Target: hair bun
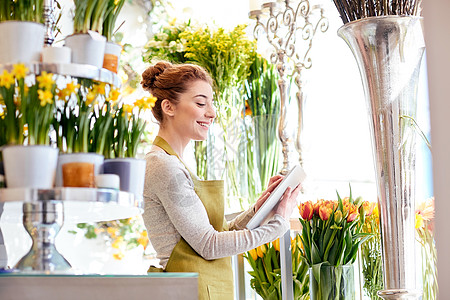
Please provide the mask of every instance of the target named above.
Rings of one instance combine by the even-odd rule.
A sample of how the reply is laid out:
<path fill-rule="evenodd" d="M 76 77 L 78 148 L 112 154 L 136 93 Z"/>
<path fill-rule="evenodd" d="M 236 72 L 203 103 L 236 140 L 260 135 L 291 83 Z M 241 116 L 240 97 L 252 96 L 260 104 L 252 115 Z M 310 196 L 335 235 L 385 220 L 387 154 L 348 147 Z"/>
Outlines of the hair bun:
<path fill-rule="evenodd" d="M 159 62 L 156 64 L 146 69 L 142 74 L 142 81 L 141 83 L 144 89 L 151 89 L 158 86 L 156 85 L 155 84 L 158 76 L 162 74 L 167 69 L 169 69 L 173 67 L 172 63 L 166 62 Z"/>

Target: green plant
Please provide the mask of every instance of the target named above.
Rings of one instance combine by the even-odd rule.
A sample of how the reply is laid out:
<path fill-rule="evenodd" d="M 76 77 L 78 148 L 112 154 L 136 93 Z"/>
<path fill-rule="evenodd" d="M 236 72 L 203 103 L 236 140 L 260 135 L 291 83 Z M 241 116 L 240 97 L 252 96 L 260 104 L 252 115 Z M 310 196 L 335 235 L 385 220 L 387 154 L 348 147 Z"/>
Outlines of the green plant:
<path fill-rule="evenodd" d="M 4 0 L 0 2 L 0 22 L 5 21 L 11 20 L 22 21 L 28 21 L 40 23 L 44 23 L 43 12 L 43 0 Z"/>
<path fill-rule="evenodd" d="M 2 109 L 2 126 L 5 134 L 2 142 L 8 144 L 20 144 L 36 145 L 34 144 L 46 145 L 50 145 L 50 132 L 55 107 L 56 85 L 53 74 L 44 72 L 38 76 L 30 75 L 29 79 L 25 80 L 28 75 L 28 69 L 22 64 L 16 64 L 10 73 L 5 69 L 0 76 L 0 94 L 2 101 L 1 105 Z"/>
<path fill-rule="evenodd" d="M 270 178 L 278 172 L 281 162 L 280 157 L 281 147 L 278 141 L 277 134 L 277 126 L 279 117 L 280 105 L 280 101 L 277 84 L 278 76 L 275 66 L 268 63 L 266 59 L 255 53 L 253 62 L 250 66 L 250 74 L 244 83 L 245 90 L 244 97 L 246 104 L 247 152 L 248 176 L 249 194 L 250 202 L 256 201 L 263 188 L 267 186 Z"/>
<path fill-rule="evenodd" d="M 255 249 L 249 251 L 244 255 L 253 270 L 248 272 L 252 277 L 250 281 L 251 287 L 264 299 L 269 299 L 273 300 L 282 299 L 281 282 L 280 253 L 280 242 L 279 239 L 270 243 L 262 245 Z M 309 281 L 308 266 L 301 258 L 301 242 L 298 235 L 291 241 L 293 277 L 294 299 L 298 300 L 309 299 Z"/>
<path fill-rule="evenodd" d="M 103 25 L 107 12 L 109 0 L 74 0 L 75 7 L 74 14 L 74 33 L 86 33 L 90 30 L 95 31 L 101 34 L 103 31 Z"/>
<path fill-rule="evenodd" d="M 379 299 L 377 295 L 377 291 L 384 289 L 381 243 L 381 237 L 378 206 L 373 204 L 375 207 L 372 214 L 365 218 L 365 222 L 361 230 L 366 233 L 372 234 L 373 237 L 361 244 L 362 271 L 364 280 L 363 286 L 366 294 L 371 299 L 375 300 Z"/>
<path fill-rule="evenodd" d="M 153 107 L 157 99 L 151 95 L 148 97 L 144 97 L 135 101 L 133 105 L 127 104 L 122 104 L 116 111 L 114 123 L 114 132 L 113 149 L 115 157 L 135 157 L 139 143 L 146 126 L 146 112 Z"/>
<path fill-rule="evenodd" d="M 155 34 L 151 40 L 149 40 L 145 46 L 144 60 L 150 62 L 155 59 L 162 60 L 167 60 L 174 63 L 184 63 L 188 60 L 185 56 L 186 41 L 179 36 L 186 31 L 193 31 L 196 27 L 192 26 L 191 21 L 182 23 L 176 24 L 173 22 L 166 26 L 162 27 L 159 33 Z"/>
<path fill-rule="evenodd" d="M 105 15 L 102 31 L 102 35 L 106 37 L 108 41 L 112 41 L 112 39 L 114 32 L 115 24 L 118 16 L 125 2 L 125 0 L 109 0 L 108 3 L 107 9 Z"/>

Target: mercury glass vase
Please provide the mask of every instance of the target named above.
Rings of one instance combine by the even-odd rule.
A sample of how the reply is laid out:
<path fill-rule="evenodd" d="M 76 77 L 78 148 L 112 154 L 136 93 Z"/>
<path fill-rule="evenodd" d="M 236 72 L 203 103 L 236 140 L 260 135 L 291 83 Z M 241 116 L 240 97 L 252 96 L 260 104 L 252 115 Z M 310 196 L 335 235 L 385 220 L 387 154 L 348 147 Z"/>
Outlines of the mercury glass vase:
<path fill-rule="evenodd" d="M 384 279 L 385 290 L 378 292 L 383 299 L 416 299 L 422 293 L 416 290 L 414 229 L 415 213 L 415 134 L 413 125 L 416 117 L 416 103 L 419 72 L 425 46 L 420 17 L 398 16 L 380 16 L 366 18 L 345 24 L 338 31 L 338 35 L 344 39 L 355 56 L 360 72 L 366 97 L 366 101 L 369 115 L 376 174 L 381 226 Z"/>

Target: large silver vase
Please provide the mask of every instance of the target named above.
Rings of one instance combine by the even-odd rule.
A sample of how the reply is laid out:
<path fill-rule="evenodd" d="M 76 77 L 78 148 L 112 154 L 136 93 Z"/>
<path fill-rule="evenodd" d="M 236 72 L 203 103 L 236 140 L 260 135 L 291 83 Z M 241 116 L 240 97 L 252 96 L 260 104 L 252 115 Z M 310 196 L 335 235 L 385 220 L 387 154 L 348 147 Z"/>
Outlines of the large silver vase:
<path fill-rule="evenodd" d="M 415 283 L 415 198 L 415 134 L 413 124 L 416 114 L 416 102 L 419 71 L 425 46 L 421 24 L 421 18 L 402 16 L 382 16 L 366 18 L 348 23 L 339 29 L 338 33 L 350 47 L 358 63 L 366 96 L 368 110 L 371 117 L 370 124 L 372 135 L 373 154 L 375 159 L 382 240 L 385 290 L 378 293 L 384 299 L 413 299 L 420 296 Z"/>

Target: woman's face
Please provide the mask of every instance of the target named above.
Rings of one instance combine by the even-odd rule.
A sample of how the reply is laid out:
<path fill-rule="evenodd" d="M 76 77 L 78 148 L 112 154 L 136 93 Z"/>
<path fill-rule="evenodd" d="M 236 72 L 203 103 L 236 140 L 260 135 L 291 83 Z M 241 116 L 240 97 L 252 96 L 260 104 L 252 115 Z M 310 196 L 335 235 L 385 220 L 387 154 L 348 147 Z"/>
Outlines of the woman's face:
<path fill-rule="evenodd" d="M 206 139 L 209 127 L 212 123 L 216 115 L 213 103 L 213 92 L 210 84 L 202 80 L 198 80 L 188 83 L 189 87 L 186 92 L 180 95 L 179 102 L 176 106 L 172 120 L 172 124 L 178 132 L 190 139 L 195 140 L 204 140 Z"/>

